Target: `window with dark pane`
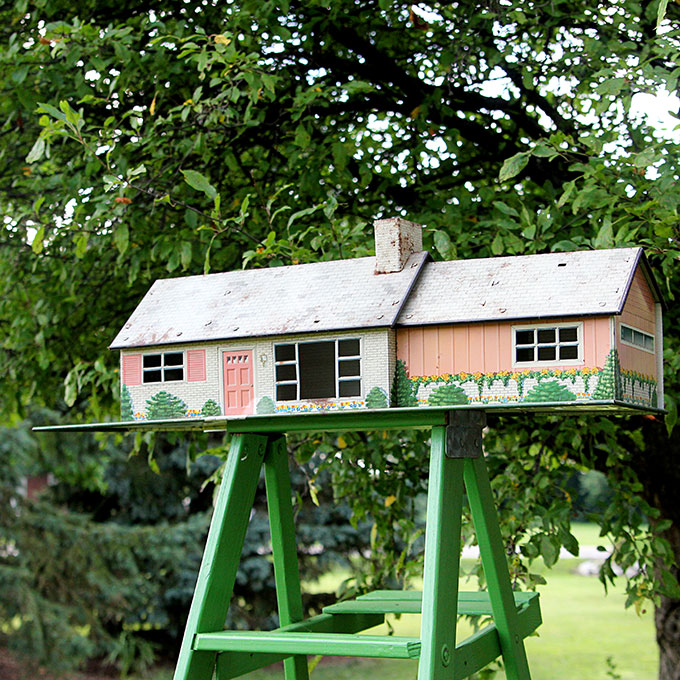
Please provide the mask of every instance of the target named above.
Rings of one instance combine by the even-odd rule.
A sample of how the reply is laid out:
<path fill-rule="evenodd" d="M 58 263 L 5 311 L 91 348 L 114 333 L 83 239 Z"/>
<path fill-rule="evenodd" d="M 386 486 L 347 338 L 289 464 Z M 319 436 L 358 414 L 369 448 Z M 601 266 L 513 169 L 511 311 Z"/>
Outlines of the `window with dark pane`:
<path fill-rule="evenodd" d="M 360 352 L 360 344 L 358 339 L 352 339 L 348 340 L 338 340 L 338 356 L 341 357 L 349 357 L 347 356 L 355 357 L 359 356 Z"/>
<path fill-rule="evenodd" d="M 578 345 L 566 345 L 560 347 L 559 356 L 560 360 L 574 360 L 578 359 Z"/>
<path fill-rule="evenodd" d="M 556 346 L 539 346 L 538 348 L 537 357 L 538 361 L 554 361 L 556 357 Z"/>
<path fill-rule="evenodd" d="M 300 399 L 332 398 L 336 396 L 335 344 L 335 342 L 323 342 L 301 343 L 298 346 L 298 354 Z"/>
<path fill-rule="evenodd" d="M 297 381 L 297 372 L 295 363 L 291 363 L 289 364 L 281 364 L 276 366 L 276 381 Z"/>
<path fill-rule="evenodd" d="M 361 395 L 361 385 L 360 380 L 347 380 L 339 382 L 339 397 L 352 397 Z"/>
<path fill-rule="evenodd" d="M 144 370 L 143 375 L 143 382 L 146 383 L 161 382 L 162 376 L 160 368 L 159 370 Z"/>
<path fill-rule="evenodd" d="M 286 361 L 295 361 L 296 357 L 295 350 L 295 344 L 285 344 L 281 345 L 275 345 L 275 362 Z"/>
<path fill-rule="evenodd" d="M 516 330 L 516 345 L 534 345 L 534 330 Z"/>
<path fill-rule="evenodd" d="M 143 356 L 143 383 L 150 383 L 172 381 L 180 381 L 184 380 L 184 352 L 168 352 L 160 354 L 149 354 Z"/>
<path fill-rule="evenodd" d="M 143 369 L 159 367 L 162 365 L 162 354 L 150 354 L 148 355 L 143 355 Z"/>
<path fill-rule="evenodd" d="M 297 384 L 282 384 L 276 386 L 276 397 L 277 401 L 289 401 L 297 399 Z"/>
<path fill-rule="evenodd" d="M 555 343 L 556 340 L 555 335 L 555 329 L 538 329 L 537 336 L 537 341 L 539 344 L 546 343 Z"/>
<path fill-rule="evenodd" d="M 534 362 L 534 347 L 516 347 L 516 362 Z"/>
<path fill-rule="evenodd" d="M 557 326 L 515 330 L 515 364 L 528 363 L 554 363 L 562 361 L 579 361 L 579 326 Z"/>
<path fill-rule="evenodd" d="M 564 327 L 559 329 L 559 339 L 560 343 L 571 342 L 578 342 L 578 327 Z"/>

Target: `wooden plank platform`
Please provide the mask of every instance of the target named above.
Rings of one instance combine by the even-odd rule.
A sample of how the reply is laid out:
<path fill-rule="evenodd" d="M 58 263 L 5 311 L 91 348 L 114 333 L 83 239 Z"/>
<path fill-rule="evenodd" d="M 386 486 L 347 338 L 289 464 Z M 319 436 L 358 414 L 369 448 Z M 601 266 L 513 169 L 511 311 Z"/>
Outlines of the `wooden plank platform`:
<path fill-rule="evenodd" d="M 422 605 L 422 593 L 418 591 L 385 591 L 375 591 L 359 597 L 355 600 L 344 601 L 323 608 L 323 612 L 331 614 L 366 613 L 397 613 L 402 614 L 407 613 L 420 614 Z M 491 615 L 492 611 L 488 593 L 482 592 L 469 592 L 461 591 L 458 595 L 458 615 Z M 514 594 L 515 604 L 518 609 L 533 599 L 539 597 L 537 593 L 518 592 Z"/>

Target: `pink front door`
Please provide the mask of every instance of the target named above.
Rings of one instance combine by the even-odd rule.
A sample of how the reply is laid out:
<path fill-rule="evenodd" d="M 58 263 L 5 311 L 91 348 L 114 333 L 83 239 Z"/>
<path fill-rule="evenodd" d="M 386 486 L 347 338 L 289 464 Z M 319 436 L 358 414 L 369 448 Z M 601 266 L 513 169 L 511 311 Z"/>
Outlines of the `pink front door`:
<path fill-rule="evenodd" d="M 253 414 L 253 384 L 252 351 L 246 350 L 244 351 L 223 351 L 223 367 L 225 403 L 225 409 L 224 416 Z"/>

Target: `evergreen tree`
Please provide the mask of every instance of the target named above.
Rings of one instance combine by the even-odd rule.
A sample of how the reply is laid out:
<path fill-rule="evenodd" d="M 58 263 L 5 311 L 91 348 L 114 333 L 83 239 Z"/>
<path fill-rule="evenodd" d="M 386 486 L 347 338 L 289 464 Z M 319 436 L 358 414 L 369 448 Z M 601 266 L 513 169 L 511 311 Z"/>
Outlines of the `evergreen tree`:
<path fill-rule="evenodd" d="M 185 417 L 187 409 L 186 404 L 179 398 L 165 391 L 161 391 L 156 394 L 146 402 L 148 407 L 147 414 L 148 419 L 152 420 L 156 420 Z"/>
<path fill-rule="evenodd" d="M 375 386 L 368 392 L 366 399 L 366 406 L 371 409 L 384 408 L 388 407 L 387 395 L 384 389 L 377 386 Z"/>
<path fill-rule="evenodd" d="M 462 388 L 453 384 L 448 384 L 437 388 L 432 392 L 428 400 L 428 404 L 432 406 L 452 405 L 461 404 L 469 404 L 469 398 Z"/>
<path fill-rule="evenodd" d="M 393 385 L 392 396 L 392 402 L 395 406 L 404 407 L 417 406 L 418 404 L 413 384 L 409 378 L 406 369 L 405 363 L 401 360 L 397 360 Z"/>
<path fill-rule="evenodd" d="M 600 400 L 610 400 L 620 398 L 622 393 L 621 384 L 620 364 L 617 351 L 614 347 L 608 354 L 603 370 L 599 374 L 597 386 L 593 394 L 593 399 Z"/>
<path fill-rule="evenodd" d="M 121 388 L 121 421 L 129 421 L 133 420 L 134 416 L 134 409 L 133 404 L 129 390 L 127 386 L 123 384 Z"/>

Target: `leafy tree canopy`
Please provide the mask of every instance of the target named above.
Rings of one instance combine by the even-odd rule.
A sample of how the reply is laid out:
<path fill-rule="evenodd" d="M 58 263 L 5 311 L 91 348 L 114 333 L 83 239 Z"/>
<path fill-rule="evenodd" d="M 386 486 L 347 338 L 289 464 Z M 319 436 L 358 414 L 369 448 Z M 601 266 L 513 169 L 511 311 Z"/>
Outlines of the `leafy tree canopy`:
<path fill-rule="evenodd" d="M 655 131 L 634 109 L 636 94 L 676 90 L 680 6 L 663 0 L 618 0 L 603 2 L 489 0 L 403 5 L 384 0 L 281 2 L 178 2 L 14 0 L 1 8 L 0 197 L 3 219 L 0 243 L 0 411 L 7 422 L 17 419 L 31 402 L 58 407 L 72 418 L 102 418 L 120 408 L 116 359 L 105 348 L 150 284 L 156 277 L 356 256 L 372 252 L 371 219 L 398 213 L 426 225 L 425 244 L 441 259 L 643 244 L 666 296 L 666 418 L 594 419 L 493 423 L 486 443 L 500 498 L 504 527 L 511 543 L 530 535 L 523 554 L 554 561 L 560 545 L 575 547 L 568 530 L 569 500 L 559 489 L 564 469 L 597 468 L 609 476 L 614 499 L 600 521 L 616 542 L 618 563 L 646 565 L 630 586 L 630 603 L 647 594 L 655 598 L 663 677 L 678 677 L 680 590 L 675 579 L 680 548 L 680 517 L 675 496 L 680 474 L 667 452 L 677 449 L 678 342 L 678 157 L 675 142 Z M 357 514 L 374 513 L 377 545 L 390 549 L 391 515 L 418 487 L 411 475 L 363 437 L 347 437 L 342 448 L 344 460 L 365 459 L 365 467 L 335 470 L 336 491 L 352 497 Z M 361 471 L 381 470 L 386 486 L 361 486 Z M 406 561 L 382 561 L 396 574 Z M 408 433 L 394 445 L 415 443 Z M 511 567 L 530 580 L 519 561 Z"/>

